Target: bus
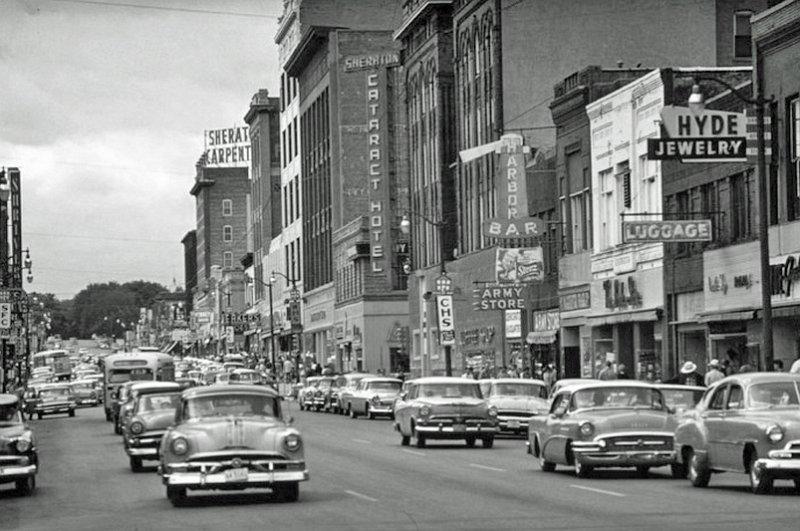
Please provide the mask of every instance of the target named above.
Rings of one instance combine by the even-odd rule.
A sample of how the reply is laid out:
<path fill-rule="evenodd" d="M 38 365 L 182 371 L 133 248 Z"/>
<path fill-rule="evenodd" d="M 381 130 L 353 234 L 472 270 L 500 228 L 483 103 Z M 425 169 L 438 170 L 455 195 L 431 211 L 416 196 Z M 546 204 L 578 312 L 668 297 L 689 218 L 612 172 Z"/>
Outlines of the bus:
<path fill-rule="evenodd" d="M 157 381 L 172 382 L 175 378 L 175 370 L 173 357 L 164 353 L 154 352 L 134 352 L 130 353 L 117 353 L 106 356 L 100 362 L 101 369 L 104 375 L 104 382 L 103 400 L 107 422 L 112 419 L 113 403 L 114 396 L 121 386 L 126 382 L 134 380 L 139 381 Z"/>
<path fill-rule="evenodd" d="M 31 356 L 31 362 L 33 370 L 40 367 L 48 367 L 52 369 L 54 378 L 58 380 L 69 380 L 71 376 L 71 363 L 69 358 L 69 354 L 67 350 L 47 350 L 36 353 Z"/>

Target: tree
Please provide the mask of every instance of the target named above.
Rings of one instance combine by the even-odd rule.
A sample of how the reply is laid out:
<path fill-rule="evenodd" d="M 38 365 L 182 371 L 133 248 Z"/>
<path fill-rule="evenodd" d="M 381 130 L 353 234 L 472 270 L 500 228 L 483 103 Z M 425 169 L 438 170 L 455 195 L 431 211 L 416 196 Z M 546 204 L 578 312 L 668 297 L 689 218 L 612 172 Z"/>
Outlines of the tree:
<path fill-rule="evenodd" d="M 136 323 L 139 319 L 140 308 L 150 306 L 156 295 L 167 290 L 163 286 L 150 282 L 140 280 L 121 284 L 113 282 L 89 285 L 76 295 L 72 302 L 72 311 L 71 315 L 74 325 L 75 337 L 90 337 L 94 334 L 120 337 L 124 335 L 125 331 L 132 329 L 131 323 Z"/>

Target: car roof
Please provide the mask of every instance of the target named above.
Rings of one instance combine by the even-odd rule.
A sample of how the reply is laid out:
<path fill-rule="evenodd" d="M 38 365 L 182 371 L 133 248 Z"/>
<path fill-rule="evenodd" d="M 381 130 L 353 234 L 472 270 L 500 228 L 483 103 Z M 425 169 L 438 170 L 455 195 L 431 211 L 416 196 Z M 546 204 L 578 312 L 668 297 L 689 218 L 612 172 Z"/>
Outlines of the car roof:
<path fill-rule="evenodd" d="M 754 372 L 750 373 L 742 373 L 729 376 L 716 382 L 715 385 L 725 384 L 731 382 L 737 382 L 745 386 L 758 383 L 781 382 L 796 382 L 800 383 L 800 374 L 792 373 L 762 372 Z"/>
<path fill-rule="evenodd" d="M 464 383 L 469 383 L 477 385 L 480 383 L 476 380 L 469 378 L 438 376 L 439 377 L 426 377 L 415 379 L 415 384 L 431 384 Z"/>
<path fill-rule="evenodd" d="M 195 397 L 225 394 L 255 394 L 272 396 L 277 397 L 279 393 L 269 387 L 245 384 L 227 384 L 225 385 L 215 385 L 195 387 L 186 390 L 182 393 L 184 398 L 195 398 Z"/>
<path fill-rule="evenodd" d="M 5 406 L 17 404 L 19 401 L 19 396 L 12 394 L 0 394 L 0 406 Z"/>
<path fill-rule="evenodd" d="M 568 389 L 573 392 L 586 389 L 624 387 L 647 388 L 657 388 L 656 384 L 649 382 L 645 382 L 634 380 L 595 380 L 580 384 L 567 385 L 558 390 L 560 392 Z"/>
<path fill-rule="evenodd" d="M 369 383 L 372 382 L 382 382 L 403 383 L 400 379 L 388 377 L 366 377 L 360 381 Z"/>
<path fill-rule="evenodd" d="M 543 385 L 547 385 L 543 380 L 528 378 L 495 378 L 497 379 L 479 380 L 482 384 L 483 382 L 498 383 L 506 383 L 510 384 L 517 383 L 534 384 Z"/>
<path fill-rule="evenodd" d="M 144 394 L 171 391 L 180 391 L 180 384 L 173 382 L 148 382 L 145 384 L 138 384 L 132 387 L 133 391 L 140 395 Z"/>
<path fill-rule="evenodd" d="M 659 383 L 655 384 L 659 389 L 680 390 L 684 390 L 701 391 L 705 392 L 707 389 L 706 387 L 698 386 L 690 386 L 678 384 L 670 384 Z"/>

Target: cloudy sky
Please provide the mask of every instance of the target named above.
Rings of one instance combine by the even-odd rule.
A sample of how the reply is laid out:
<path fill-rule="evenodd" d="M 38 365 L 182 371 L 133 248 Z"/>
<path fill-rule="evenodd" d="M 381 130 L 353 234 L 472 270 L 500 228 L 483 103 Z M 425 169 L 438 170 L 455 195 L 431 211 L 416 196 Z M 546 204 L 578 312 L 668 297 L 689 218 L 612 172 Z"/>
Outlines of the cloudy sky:
<path fill-rule="evenodd" d="M 23 201 L 23 245 L 31 247 L 35 280 L 28 288 L 68 299 L 91 282 L 147 279 L 172 287 L 174 277 L 183 286 L 183 257 L 180 239 L 195 226 L 193 197 L 188 193 L 194 178 L 194 165 L 203 150 L 203 130 L 242 124 L 251 96 L 261 87 L 278 94 L 277 49 L 273 41 L 282 0 L 0 0 L 0 166 L 21 168 Z"/>

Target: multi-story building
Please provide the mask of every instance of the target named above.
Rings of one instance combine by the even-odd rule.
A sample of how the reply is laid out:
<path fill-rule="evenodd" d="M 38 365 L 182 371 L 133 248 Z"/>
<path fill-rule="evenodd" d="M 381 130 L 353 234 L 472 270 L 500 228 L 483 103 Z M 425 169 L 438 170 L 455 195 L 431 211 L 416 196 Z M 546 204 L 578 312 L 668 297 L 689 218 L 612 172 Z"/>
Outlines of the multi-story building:
<path fill-rule="evenodd" d="M 192 295 L 197 283 L 197 243 L 196 230 L 193 229 L 187 232 L 181 241 L 184 248 L 184 288 L 187 316 L 192 309 Z"/>

